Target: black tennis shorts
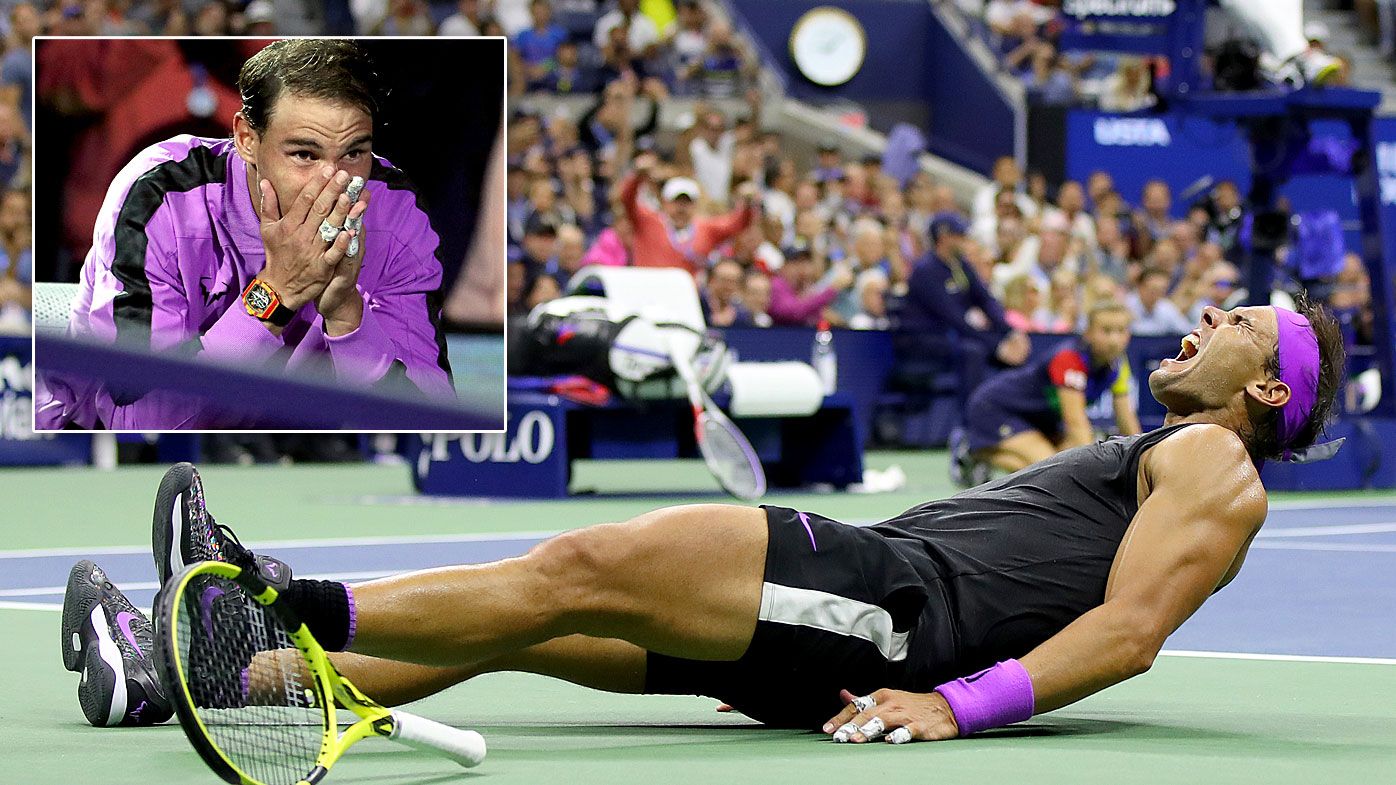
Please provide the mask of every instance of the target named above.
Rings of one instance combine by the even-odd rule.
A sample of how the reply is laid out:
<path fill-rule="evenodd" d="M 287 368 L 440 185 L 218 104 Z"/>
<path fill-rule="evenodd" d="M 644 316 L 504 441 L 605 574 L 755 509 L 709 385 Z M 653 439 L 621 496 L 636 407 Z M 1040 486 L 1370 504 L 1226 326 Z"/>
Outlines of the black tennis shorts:
<path fill-rule="evenodd" d="M 772 726 L 817 729 L 841 710 L 840 689 L 863 695 L 880 688 L 900 687 L 914 627 L 927 599 L 927 588 L 912 566 L 877 533 L 813 514 L 767 505 L 768 544 L 760 616 L 749 649 L 736 661 L 699 661 L 648 653 L 645 693 L 703 695 L 726 702 L 751 718 Z"/>

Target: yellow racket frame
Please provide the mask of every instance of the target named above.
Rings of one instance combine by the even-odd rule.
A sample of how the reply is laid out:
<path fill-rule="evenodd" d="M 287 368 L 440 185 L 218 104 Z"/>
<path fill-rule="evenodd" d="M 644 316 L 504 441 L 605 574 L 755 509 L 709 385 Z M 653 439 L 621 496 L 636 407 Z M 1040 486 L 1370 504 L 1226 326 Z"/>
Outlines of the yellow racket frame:
<path fill-rule="evenodd" d="M 331 768 L 352 745 L 370 736 L 389 737 L 395 724 L 391 712 L 370 699 L 336 671 L 323 648 L 301 622 L 288 636 L 301 655 L 314 682 L 317 702 L 322 711 L 323 735 L 315 766 L 297 785 L 315 785 L 323 780 Z M 175 699 L 181 724 L 195 747 L 215 771 L 226 781 L 235 785 L 270 785 L 248 775 L 216 743 L 195 706 L 193 696 L 184 675 L 186 670 L 174 638 L 183 608 L 180 599 L 191 581 L 202 576 L 214 576 L 238 582 L 256 602 L 269 608 L 278 600 L 278 593 L 271 586 L 261 586 L 261 592 L 254 593 L 240 567 L 229 563 L 208 561 L 192 565 L 173 579 L 164 589 L 159 605 L 164 609 L 157 618 L 167 626 L 161 637 L 172 668 L 167 669 L 177 682 Z M 360 718 L 339 734 L 336 705 L 353 712 Z M 217 761 L 209 759 L 209 752 L 217 757 Z"/>

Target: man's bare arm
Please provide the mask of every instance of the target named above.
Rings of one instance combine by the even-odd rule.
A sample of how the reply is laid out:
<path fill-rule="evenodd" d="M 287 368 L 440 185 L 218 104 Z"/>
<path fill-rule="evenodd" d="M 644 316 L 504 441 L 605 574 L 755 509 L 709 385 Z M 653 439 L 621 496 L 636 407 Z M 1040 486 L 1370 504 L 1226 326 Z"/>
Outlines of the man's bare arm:
<path fill-rule="evenodd" d="M 1164 441 L 1146 454 L 1145 471 L 1152 490 L 1130 525 L 1112 567 L 1104 602 L 1020 659 L 1033 681 L 1037 712 L 1054 710 L 1148 670 L 1166 639 L 1215 591 L 1265 516 L 1266 500 L 1258 475 L 1238 437 L 1219 426 L 1193 426 Z"/>
<path fill-rule="evenodd" d="M 1093 437 L 1093 430 L 1086 411 L 1086 399 L 1084 393 L 1078 390 L 1063 386 L 1058 386 L 1057 391 L 1065 433 L 1061 448 L 1066 449 L 1091 444 Z"/>
<path fill-rule="evenodd" d="M 1228 576 L 1266 514 L 1265 494 L 1256 471 L 1237 436 L 1219 426 L 1203 425 L 1184 429 L 1146 453 L 1143 466 L 1151 491 L 1132 522 L 1113 563 L 1103 603 L 1019 659 L 1032 681 L 1035 714 L 1055 710 L 1147 670 L 1166 640 Z M 877 705 L 861 710 L 851 703 L 823 727 L 830 734 L 848 722 L 860 727 L 877 716 L 887 728 L 906 728 L 910 739 L 933 740 L 954 738 L 961 731 L 946 699 L 939 693 L 922 694 L 886 689 L 872 693 Z M 863 734 L 854 732 L 850 741 L 865 741 Z M 843 694 L 844 701 L 853 701 L 852 693 Z"/>

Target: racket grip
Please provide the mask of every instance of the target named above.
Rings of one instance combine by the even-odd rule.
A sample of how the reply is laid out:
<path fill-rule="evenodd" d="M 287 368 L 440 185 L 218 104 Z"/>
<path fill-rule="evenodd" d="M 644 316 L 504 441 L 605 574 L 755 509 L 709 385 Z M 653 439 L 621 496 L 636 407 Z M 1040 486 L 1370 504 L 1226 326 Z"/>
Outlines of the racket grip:
<path fill-rule="evenodd" d="M 486 755 L 486 742 L 477 731 L 459 729 L 412 714 L 393 710 L 394 727 L 388 738 L 420 750 L 436 753 L 452 759 L 465 767 L 473 767 L 482 762 Z"/>

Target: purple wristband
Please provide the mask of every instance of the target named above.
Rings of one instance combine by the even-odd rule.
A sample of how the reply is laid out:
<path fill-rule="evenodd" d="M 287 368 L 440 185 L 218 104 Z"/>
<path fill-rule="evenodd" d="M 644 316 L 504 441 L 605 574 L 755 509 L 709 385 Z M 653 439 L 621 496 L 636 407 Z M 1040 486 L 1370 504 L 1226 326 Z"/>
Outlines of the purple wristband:
<path fill-rule="evenodd" d="M 348 630 L 346 640 L 341 651 L 347 651 L 353 642 L 356 634 L 356 605 L 354 593 L 352 588 L 349 584 L 345 583 L 344 588 L 347 597 L 348 613 Z"/>
<path fill-rule="evenodd" d="M 935 688 L 947 701 L 956 720 L 961 737 L 992 728 L 1030 719 L 1034 713 L 1035 699 L 1031 678 L 1018 660 L 1010 659 L 968 677 L 945 683 Z"/>

